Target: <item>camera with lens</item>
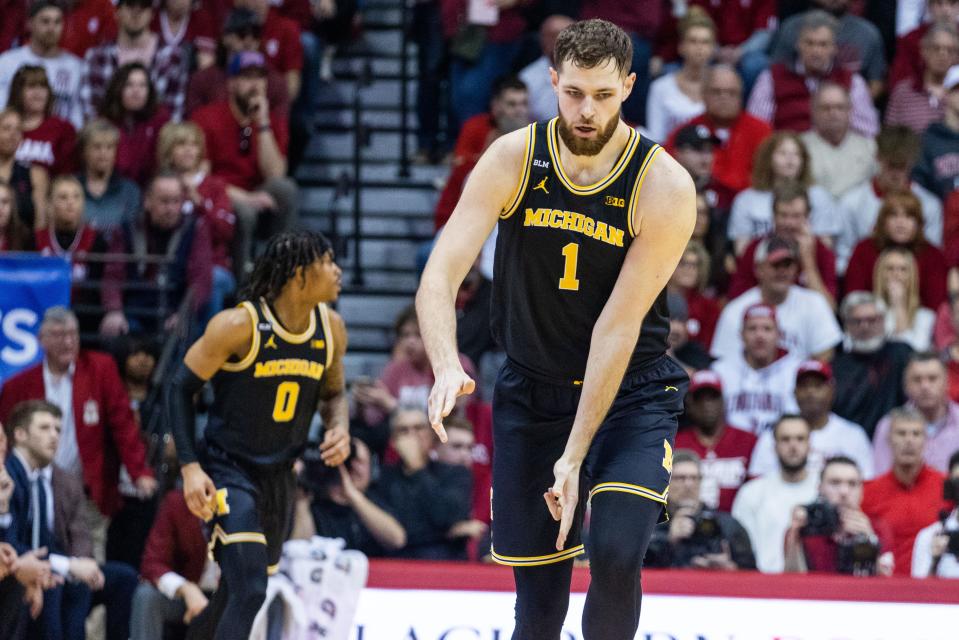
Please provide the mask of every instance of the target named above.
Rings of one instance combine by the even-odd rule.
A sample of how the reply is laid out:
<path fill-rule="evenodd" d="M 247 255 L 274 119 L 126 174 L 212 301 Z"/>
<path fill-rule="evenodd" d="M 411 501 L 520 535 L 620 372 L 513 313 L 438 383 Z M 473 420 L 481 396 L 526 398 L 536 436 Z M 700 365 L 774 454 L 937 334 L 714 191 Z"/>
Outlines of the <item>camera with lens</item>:
<path fill-rule="evenodd" d="M 807 520 L 806 525 L 800 530 L 800 535 L 804 537 L 811 536 L 829 536 L 835 533 L 839 528 L 839 513 L 835 506 L 821 499 L 810 504 L 804 505 L 807 515 Z"/>
<path fill-rule="evenodd" d="M 683 542 L 687 552 L 691 556 L 723 553 L 722 543 L 723 537 L 718 517 L 715 511 L 708 509 L 703 509 L 693 516 L 694 525 L 692 534 Z"/>
<path fill-rule="evenodd" d="M 859 534 L 846 538 L 839 542 L 836 568 L 839 573 L 860 576 L 870 576 L 876 574 L 876 564 L 880 550 L 878 543 L 875 539 L 869 536 Z"/>

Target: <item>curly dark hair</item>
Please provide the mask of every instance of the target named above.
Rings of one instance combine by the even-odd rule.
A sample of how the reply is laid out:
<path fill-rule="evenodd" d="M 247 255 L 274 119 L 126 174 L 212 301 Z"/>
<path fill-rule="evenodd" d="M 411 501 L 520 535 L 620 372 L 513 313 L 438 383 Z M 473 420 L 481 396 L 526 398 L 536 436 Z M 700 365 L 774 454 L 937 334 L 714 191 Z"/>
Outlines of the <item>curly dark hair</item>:
<path fill-rule="evenodd" d="M 554 64 L 559 71 L 563 63 L 569 62 L 580 68 L 589 69 L 601 66 L 612 59 L 619 73 L 625 76 L 629 73 L 632 62 L 633 52 L 632 42 L 629 37 L 622 29 L 610 22 L 600 19 L 591 19 L 577 22 L 565 28 L 558 36 L 554 52 Z"/>
<path fill-rule="evenodd" d="M 296 269 L 310 265 L 332 251 L 332 244 L 322 233 L 310 231 L 286 231 L 272 237 L 265 250 L 256 260 L 249 280 L 240 293 L 239 298 L 246 300 L 255 300 L 261 297 L 272 303 L 280 294 L 284 286 L 296 276 Z"/>
<path fill-rule="evenodd" d="M 148 69 L 142 64 L 138 62 L 132 62 L 119 67 L 112 76 L 105 92 L 99 111 L 100 115 L 118 125 L 122 124 L 128 114 L 141 121 L 147 120 L 155 114 L 158 106 L 157 92 Z M 146 103 L 142 109 L 137 112 L 127 112 L 122 103 L 123 91 L 131 74 L 136 71 L 141 71 L 147 79 L 148 95 Z"/>

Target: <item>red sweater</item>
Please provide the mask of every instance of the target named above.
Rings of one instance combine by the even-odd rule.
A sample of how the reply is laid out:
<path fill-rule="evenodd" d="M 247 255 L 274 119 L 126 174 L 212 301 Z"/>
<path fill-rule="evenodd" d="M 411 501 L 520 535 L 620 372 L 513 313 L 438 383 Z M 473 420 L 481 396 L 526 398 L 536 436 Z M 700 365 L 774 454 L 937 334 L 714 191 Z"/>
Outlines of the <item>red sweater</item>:
<path fill-rule="evenodd" d="M 807 131 L 811 126 L 811 95 L 806 82 L 807 76 L 800 74 L 783 64 L 777 63 L 770 66 L 774 89 L 774 94 L 776 106 L 773 125 L 774 129 L 778 130 Z M 848 71 L 836 65 L 823 79 L 841 85 L 848 90 L 851 86 L 852 74 Z"/>
<path fill-rule="evenodd" d="M 168 572 L 177 573 L 190 582 L 198 583 L 205 567 L 207 555 L 207 544 L 202 529 L 201 521 L 188 510 L 181 488 L 174 488 L 163 497 L 145 545 L 140 570 L 143 578 L 156 585 L 161 577 Z"/>
<path fill-rule="evenodd" d="M 154 170 L 156 163 L 156 150 L 160 129 L 170 120 L 171 114 L 166 108 L 160 107 L 152 117 L 142 121 L 138 120 L 125 123 L 114 122 L 120 131 L 116 160 L 116 171 L 136 183 L 143 189 L 154 174 Z"/>
<path fill-rule="evenodd" d="M 720 306 L 715 299 L 707 297 L 697 290 L 691 290 L 686 293 L 686 299 L 688 311 L 687 329 L 690 340 L 700 343 L 708 350 L 711 345 L 714 332 L 720 313 Z"/>
<path fill-rule="evenodd" d="M 930 309 L 938 309 L 940 304 L 947 300 L 947 264 L 943 253 L 936 247 L 924 242 L 915 254 L 919 272 L 920 304 Z M 873 238 L 865 238 L 857 244 L 851 256 L 845 277 L 845 289 L 847 293 L 858 290 L 873 291 L 873 274 L 880 252 Z"/>
<path fill-rule="evenodd" d="M 458 201 L 467 178 L 491 140 L 491 135 L 496 128 L 490 113 L 481 113 L 470 118 L 464 123 L 456 142 L 450 174 L 438 201 L 435 212 L 435 228 L 438 229 L 446 224 Z"/>
<path fill-rule="evenodd" d="M 892 87 L 904 80 L 921 80 L 924 72 L 924 64 L 921 54 L 921 41 L 932 23 L 923 23 L 913 30 L 897 39 L 895 56 L 889 72 L 887 87 Z"/>

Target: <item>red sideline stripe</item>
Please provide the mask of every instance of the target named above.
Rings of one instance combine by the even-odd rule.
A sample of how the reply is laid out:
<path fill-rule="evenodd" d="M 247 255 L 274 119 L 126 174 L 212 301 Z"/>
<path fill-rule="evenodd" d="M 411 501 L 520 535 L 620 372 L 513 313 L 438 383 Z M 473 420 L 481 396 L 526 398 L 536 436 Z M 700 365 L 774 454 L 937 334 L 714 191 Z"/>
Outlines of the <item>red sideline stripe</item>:
<path fill-rule="evenodd" d="M 929 604 L 959 604 L 959 580 L 917 580 L 906 578 L 859 578 L 825 575 L 765 575 L 753 572 L 709 572 L 685 570 L 643 570 L 644 592 L 666 595 L 677 595 L 777 599 L 894 602 Z M 514 588 L 511 568 L 494 565 L 385 560 L 371 560 L 367 587 L 390 589 L 421 589 L 512 592 Z M 588 569 L 574 569 L 572 591 L 584 593 L 589 585 Z"/>

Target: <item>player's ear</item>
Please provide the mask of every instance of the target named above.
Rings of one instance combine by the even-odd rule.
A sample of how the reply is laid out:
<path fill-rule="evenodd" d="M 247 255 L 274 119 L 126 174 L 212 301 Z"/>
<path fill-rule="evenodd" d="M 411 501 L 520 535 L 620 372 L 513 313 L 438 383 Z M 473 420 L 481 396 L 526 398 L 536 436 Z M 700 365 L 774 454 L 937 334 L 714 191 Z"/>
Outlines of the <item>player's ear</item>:
<path fill-rule="evenodd" d="M 623 102 L 629 97 L 634 86 L 636 80 L 636 76 L 635 72 L 630 72 L 624 79 L 624 89 Z"/>
<path fill-rule="evenodd" d="M 558 96 L 558 71 L 552 66 L 550 66 L 549 70 L 551 85 L 554 91 Z"/>

